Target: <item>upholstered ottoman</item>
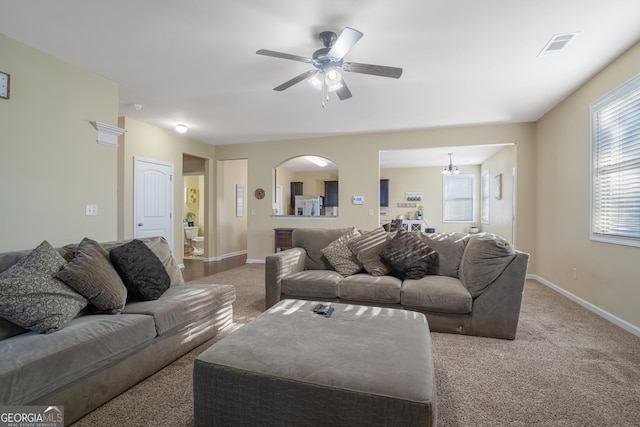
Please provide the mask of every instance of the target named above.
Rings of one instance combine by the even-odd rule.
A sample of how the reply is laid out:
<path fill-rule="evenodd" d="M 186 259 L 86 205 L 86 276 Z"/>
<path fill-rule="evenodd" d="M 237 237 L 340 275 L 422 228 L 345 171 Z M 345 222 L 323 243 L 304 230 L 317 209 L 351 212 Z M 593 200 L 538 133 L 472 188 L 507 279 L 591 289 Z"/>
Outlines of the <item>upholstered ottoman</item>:
<path fill-rule="evenodd" d="M 435 426 L 437 418 L 435 380 L 429 329 L 425 315 L 405 310 L 333 303 L 334 311 L 330 318 L 314 313 L 315 301 L 283 300 L 248 324 L 203 352 L 194 362 L 194 420 L 196 426 L 225 425 L 310 425 L 327 426 L 422 425 Z"/>

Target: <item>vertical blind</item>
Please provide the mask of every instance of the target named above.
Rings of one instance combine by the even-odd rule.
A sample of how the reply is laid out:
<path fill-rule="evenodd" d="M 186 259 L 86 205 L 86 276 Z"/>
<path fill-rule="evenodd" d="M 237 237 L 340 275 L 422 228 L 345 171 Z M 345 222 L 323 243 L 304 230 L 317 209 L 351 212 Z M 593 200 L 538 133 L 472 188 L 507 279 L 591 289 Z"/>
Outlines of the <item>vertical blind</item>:
<path fill-rule="evenodd" d="M 592 210 L 591 239 L 640 246 L 640 74 L 631 80 L 591 105 L 592 141 Z"/>

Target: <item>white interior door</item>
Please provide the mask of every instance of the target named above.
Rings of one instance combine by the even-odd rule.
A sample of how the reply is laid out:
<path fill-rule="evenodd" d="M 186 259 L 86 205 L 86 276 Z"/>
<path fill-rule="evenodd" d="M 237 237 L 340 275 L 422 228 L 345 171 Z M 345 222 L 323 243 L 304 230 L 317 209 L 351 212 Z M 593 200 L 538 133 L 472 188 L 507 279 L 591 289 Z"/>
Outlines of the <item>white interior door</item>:
<path fill-rule="evenodd" d="M 155 160 L 138 157 L 134 157 L 134 238 L 142 237 L 163 236 L 168 242 L 170 247 L 173 251 L 173 227 L 172 223 L 173 211 L 173 164 Z"/>

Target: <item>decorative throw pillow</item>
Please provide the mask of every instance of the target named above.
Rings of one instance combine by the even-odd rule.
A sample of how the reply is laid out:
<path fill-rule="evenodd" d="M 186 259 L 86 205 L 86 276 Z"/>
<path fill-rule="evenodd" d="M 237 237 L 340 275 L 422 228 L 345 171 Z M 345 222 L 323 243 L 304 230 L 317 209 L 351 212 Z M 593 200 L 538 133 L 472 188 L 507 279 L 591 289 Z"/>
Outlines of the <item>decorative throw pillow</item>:
<path fill-rule="evenodd" d="M 393 268 L 395 275 L 402 279 L 419 279 L 427 275 L 431 266 L 438 257 L 437 252 L 427 245 L 415 234 L 402 229 L 396 235 L 379 255 L 385 261 Z"/>
<path fill-rule="evenodd" d="M 508 265 L 512 262 L 516 252 L 513 246 L 503 238 L 491 233 L 481 233 L 472 236 L 467 244 L 462 261 L 460 279 L 470 292 L 473 298 L 481 294 L 489 285 L 495 281 Z"/>
<path fill-rule="evenodd" d="M 385 247 L 388 242 L 388 236 L 386 231 L 380 227 L 351 240 L 348 244 L 348 246 L 362 264 L 367 272 L 373 276 L 382 276 L 391 273 L 391 267 L 380 258 L 379 254 Z"/>
<path fill-rule="evenodd" d="M 111 263 L 108 252 L 95 241 L 84 237 L 77 248 L 75 257 L 59 271 L 56 277 L 66 283 L 88 299 L 100 311 L 113 314 L 120 313 L 124 307 L 127 297 L 127 289 Z"/>
<path fill-rule="evenodd" d="M 470 235 L 461 233 L 443 233 L 431 234 L 421 233 L 421 239 L 438 253 L 438 257 L 431 269 L 430 274 L 440 275 L 459 278 L 459 273 L 460 265 L 464 251 Z"/>
<path fill-rule="evenodd" d="M 159 298 L 170 286 L 170 278 L 160 260 L 146 244 L 139 240 L 135 239 L 130 242 L 115 248 L 110 251 L 110 258 L 113 265 L 120 276 L 128 291 L 128 300 L 154 300 Z"/>
<path fill-rule="evenodd" d="M 66 263 L 65 259 L 46 241 L 44 241 L 27 256 L 0 274 L 0 316 L 21 327 L 44 333 L 50 333 L 63 328 L 70 321 L 87 305 L 87 300 L 67 285 L 54 277 L 57 273 Z"/>
<path fill-rule="evenodd" d="M 352 251 L 348 248 L 348 243 L 355 238 L 362 234 L 354 227 L 346 234 L 340 237 L 321 250 L 321 251 L 336 271 L 342 275 L 347 276 L 355 274 L 362 270 L 363 266 Z"/>

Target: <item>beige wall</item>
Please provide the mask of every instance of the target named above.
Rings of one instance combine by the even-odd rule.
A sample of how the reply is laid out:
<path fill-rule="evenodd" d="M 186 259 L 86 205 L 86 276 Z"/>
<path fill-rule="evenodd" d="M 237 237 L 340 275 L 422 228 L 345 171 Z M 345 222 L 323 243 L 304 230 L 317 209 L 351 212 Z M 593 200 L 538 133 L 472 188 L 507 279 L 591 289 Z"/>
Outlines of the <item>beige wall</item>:
<path fill-rule="evenodd" d="M 268 254 L 273 252 L 273 229 L 280 227 L 322 227 L 326 228 L 356 226 L 363 229 L 373 229 L 379 225 L 379 150 L 427 147 L 502 144 L 512 143 L 517 144 L 518 201 L 517 214 L 519 218 L 516 247 L 531 254 L 535 246 L 535 219 L 534 215 L 535 197 L 535 123 L 476 126 L 342 136 L 310 139 L 216 146 L 216 156 L 219 160 L 243 158 L 248 159 L 248 209 L 255 209 L 256 215 L 249 219 L 247 251 L 249 259 L 262 260 Z M 338 165 L 340 178 L 340 203 L 339 217 L 328 219 L 273 219 L 271 215 L 272 186 L 265 184 L 273 182 L 273 168 L 291 157 L 313 154 L 330 159 Z M 252 195 L 256 188 L 264 188 L 268 195 L 260 201 Z M 351 199 L 355 195 L 365 196 L 365 205 L 353 205 Z M 535 257 L 533 253 L 529 271 L 535 271 Z M 373 214 L 369 215 L 370 208 Z"/>
<path fill-rule="evenodd" d="M 247 185 L 247 161 L 243 159 L 238 160 L 228 160 L 218 162 L 217 176 L 218 194 L 218 231 L 216 234 L 218 251 L 217 256 L 223 257 L 245 253 L 247 248 L 247 219 L 251 212 L 247 208 L 247 200 L 249 196 Z M 236 191 L 238 185 L 244 186 L 243 207 L 243 216 L 237 217 Z"/>
<path fill-rule="evenodd" d="M 503 148 L 484 163 L 481 168 L 481 175 L 487 169 L 489 172 L 489 186 L 490 190 L 489 205 L 489 224 L 480 224 L 480 211 L 478 222 L 482 231 L 491 232 L 503 237 L 513 242 L 513 207 L 514 195 L 513 191 L 515 178 L 517 178 L 514 174 L 514 167 L 516 164 L 516 146 L 512 145 Z M 502 199 L 496 199 L 494 189 L 495 177 L 500 174 L 502 175 Z"/>
<path fill-rule="evenodd" d="M 100 241 L 114 240 L 116 236 L 116 200 L 117 148 L 96 143 L 97 132 L 90 122 L 95 121 L 117 126 L 118 87 L 115 83 L 77 68 L 0 34 L 0 68 L 11 75 L 11 100 L 0 99 L 0 252 L 33 248 L 45 239 L 55 246 L 79 242 L 84 236 Z M 85 216 L 85 204 L 98 204 L 98 216 Z"/>
<path fill-rule="evenodd" d="M 119 238 L 134 238 L 133 205 L 134 198 L 133 187 L 134 157 L 138 156 L 170 163 L 174 165 L 174 192 L 173 253 L 177 261 L 181 264 L 183 257 L 183 207 L 184 203 L 183 174 L 183 153 L 205 159 L 204 191 L 208 197 L 204 198 L 203 216 L 205 240 L 205 257 L 216 252 L 215 239 L 211 238 L 215 230 L 211 230 L 211 226 L 216 224 L 215 199 L 216 195 L 215 180 L 214 148 L 209 145 L 172 131 L 161 129 L 127 117 L 119 118 L 120 127 L 127 129 L 126 134 L 120 138 L 121 142 L 118 150 L 121 173 L 118 177 L 121 194 L 118 208 L 122 215 L 118 219 L 118 226 Z"/>
<path fill-rule="evenodd" d="M 537 182 L 538 194 L 535 212 L 538 234 L 535 251 L 537 257 L 536 274 L 562 288 L 640 328 L 640 248 L 590 241 L 590 139 L 589 104 L 601 97 L 640 72 L 640 43 L 630 50 L 561 103 L 538 122 Z M 577 280 L 572 279 L 572 268 L 578 269 Z"/>

